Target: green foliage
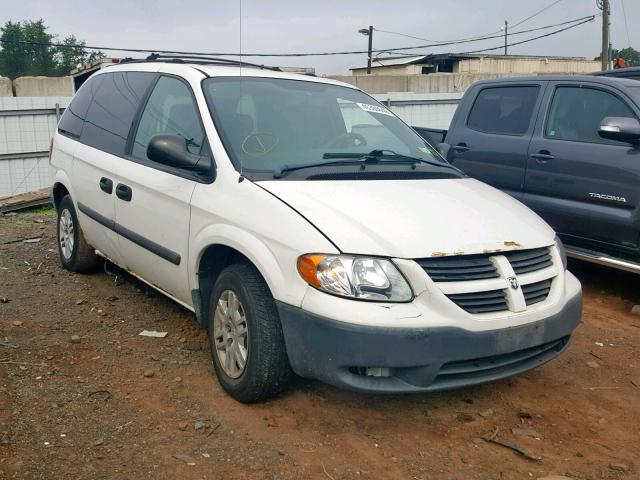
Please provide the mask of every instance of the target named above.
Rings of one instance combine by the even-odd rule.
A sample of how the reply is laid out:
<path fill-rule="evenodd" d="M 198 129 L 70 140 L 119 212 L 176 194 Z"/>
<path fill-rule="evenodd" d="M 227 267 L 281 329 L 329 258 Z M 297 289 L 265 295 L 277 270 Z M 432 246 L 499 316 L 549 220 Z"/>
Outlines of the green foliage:
<path fill-rule="evenodd" d="M 1 31 L 0 38 L 3 42 L 0 43 L 1 50 L 0 53 L 0 75 L 7 76 L 11 78 L 16 78 L 20 72 L 24 72 L 27 61 L 24 53 L 25 47 L 14 42 L 24 41 L 24 35 L 21 23 L 15 23 L 8 21 L 0 30 Z"/>
<path fill-rule="evenodd" d="M 631 47 L 628 47 L 620 50 L 612 49 L 612 56 L 611 60 L 618 58 L 623 58 L 628 62 L 630 66 L 640 66 L 640 52 Z M 596 57 L 595 56 L 594 60 L 600 60 L 602 55 L 600 55 Z"/>
<path fill-rule="evenodd" d="M 24 217 L 56 217 L 56 211 L 52 203 L 47 203 L 47 204 L 31 207 L 27 209 L 24 209 L 19 212 L 19 216 Z"/>
<path fill-rule="evenodd" d="M 35 21 L 14 22 L 8 21 L 0 30 L 0 76 L 14 78 L 27 75 L 62 76 L 66 75 L 79 64 L 95 60 L 105 56 L 100 52 L 89 53 L 84 47 L 85 43 L 79 40 L 73 35 L 68 36 L 59 42 L 60 46 L 46 45 L 52 43 L 58 43 L 58 36 L 48 33 L 48 28 L 42 19 Z"/>
<path fill-rule="evenodd" d="M 631 47 L 629 47 L 619 50 L 613 49 L 613 58 L 624 58 L 628 62 L 630 66 L 640 66 L 640 52 Z"/>

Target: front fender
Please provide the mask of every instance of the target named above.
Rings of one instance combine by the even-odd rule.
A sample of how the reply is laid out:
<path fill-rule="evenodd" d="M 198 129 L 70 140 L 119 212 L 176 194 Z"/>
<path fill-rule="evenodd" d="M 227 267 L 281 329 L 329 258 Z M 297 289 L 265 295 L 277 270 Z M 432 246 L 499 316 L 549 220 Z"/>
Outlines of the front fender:
<path fill-rule="evenodd" d="M 233 248 L 249 259 L 262 275 L 275 299 L 300 307 L 306 288 L 306 284 L 299 276 L 296 269 L 296 263 L 299 253 L 281 243 L 267 239 L 260 239 L 244 229 L 228 224 L 216 224 L 208 226 L 197 232 L 191 243 L 189 258 L 190 289 L 199 289 L 198 267 L 203 254 L 208 247 L 214 245 L 222 245 Z"/>
<path fill-rule="evenodd" d="M 51 189 L 51 198 L 53 202 L 54 197 L 53 192 L 54 188 L 59 184 L 63 185 L 69 193 L 73 202 L 75 207 L 75 196 L 71 181 L 69 177 L 65 171 L 57 168 L 53 176 L 53 181 Z"/>

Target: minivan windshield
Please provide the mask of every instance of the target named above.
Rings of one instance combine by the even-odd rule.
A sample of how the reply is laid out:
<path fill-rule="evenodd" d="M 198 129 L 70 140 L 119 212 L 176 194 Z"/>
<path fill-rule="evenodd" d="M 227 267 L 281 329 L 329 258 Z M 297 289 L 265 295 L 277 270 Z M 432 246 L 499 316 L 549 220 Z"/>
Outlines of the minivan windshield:
<path fill-rule="evenodd" d="M 462 176 L 459 172 L 446 161 L 414 131 L 383 106 L 359 90 L 320 82 L 258 77 L 217 77 L 204 80 L 203 87 L 212 116 L 225 147 L 236 167 L 244 173 L 257 178 L 283 178 L 283 172 L 309 170 L 326 167 L 365 168 L 365 164 L 373 163 L 383 165 L 385 169 L 416 170 L 430 169 L 435 172 L 442 171 L 444 176 Z"/>

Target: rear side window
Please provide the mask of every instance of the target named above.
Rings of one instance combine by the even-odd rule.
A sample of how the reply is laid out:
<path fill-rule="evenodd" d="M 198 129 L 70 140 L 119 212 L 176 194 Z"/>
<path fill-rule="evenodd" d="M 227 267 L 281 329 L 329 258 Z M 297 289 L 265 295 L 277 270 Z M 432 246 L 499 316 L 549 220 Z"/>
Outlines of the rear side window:
<path fill-rule="evenodd" d="M 549 111 L 545 128 L 545 136 L 549 138 L 582 142 L 622 145 L 623 143 L 599 137 L 598 129 L 604 117 L 635 117 L 634 113 L 622 100 L 612 93 L 598 89 L 582 87 L 561 86 L 556 89 Z"/>
<path fill-rule="evenodd" d="M 187 150 L 193 154 L 200 154 L 204 143 L 205 134 L 201 124 L 198 110 L 190 90 L 186 84 L 175 78 L 162 76 L 158 81 L 143 111 L 135 137 L 132 153 L 133 157 L 142 160 L 148 160 L 146 153 L 151 139 L 156 134 L 168 134 L 179 135 L 185 139 Z"/>
<path fill-rule="evenodd" d="M 539 91 L 539 86 L 512 86 L 508 87 L 502 87 L 486 88 L 480 91 L 473 105 L 467 121 L 467 126 L 472 129 L 488 133 L 510 135 L 522 135 L 528 130 Z"/>
<path fill-rule="evenodd" d="M 147 91 L 155 77 L 155 73 L 139 72 L 117 72 L 98 75 L 91 84 L 92 101 L 87 112 L 81 136 L 81 142 L 112 154 L 123 156 L 126 152 L 126 144 L 130 129 L 137 111 Z"/>
<path fill-rule="evenodd" d="M 86 114 L 91 102 L 92 96 L 91 91 L 92 87 L 92 83 L 95 77 L 93 77 L 83 84 L 83 85 L 74 97 L 62 116 L 58 125 L 59 132 L 68 136 L 78 139 L 80 138 Z"/>

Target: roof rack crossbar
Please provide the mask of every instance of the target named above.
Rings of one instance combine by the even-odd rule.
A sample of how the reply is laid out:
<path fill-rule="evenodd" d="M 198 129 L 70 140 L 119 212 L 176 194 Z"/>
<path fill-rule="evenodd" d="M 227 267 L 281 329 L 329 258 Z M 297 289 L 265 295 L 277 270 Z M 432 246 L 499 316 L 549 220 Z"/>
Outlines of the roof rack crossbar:
<path fill-rule="evenodd" d="M 282 71 L 277 67 L 255 64 L 242 61 L 224 58 L 213 57 L 194 55 L 168 55 L 153 53 L 145 59 L 134 59 L 128 58 L 124 59 L 119 63 L 135 63 L 156 62 L 179 63 L 190 63 L 208 65 L 233 65 L 264 69 L 275 71 Z"/>

